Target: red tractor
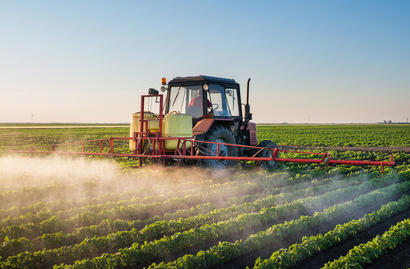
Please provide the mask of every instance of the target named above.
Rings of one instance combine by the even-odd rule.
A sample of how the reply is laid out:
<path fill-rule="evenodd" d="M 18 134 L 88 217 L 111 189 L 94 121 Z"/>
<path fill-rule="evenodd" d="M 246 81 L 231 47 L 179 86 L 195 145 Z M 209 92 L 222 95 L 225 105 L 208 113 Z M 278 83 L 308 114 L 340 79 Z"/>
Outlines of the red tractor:
<path fill-rule="evenodd" d="M 249 104 L 249 85 L 250 79 L 248 79 L 247 88 L 246 103 L 243 108 L 241 99 L 240 86 L 235 80 L 202 75 L 193 77 L 178 77 L 171 80 L 166 88 L 167 95 L 165 101 L 165 115 L 171 113 L 188 115 L 192 116 L 192 137 L 197 141 L 205 141 L 202 143 L 198 142 L 194 144 L 195 150 L 197 156 L 204 156 L 213 155 L 223 157 L 250 157 L 254 156 L 265 157 L 271 156 L 274 148 L 276 148 L 275 144 L 270 141 L 263 141 L 258 145 L 256 130 L 256 124 L 250 121 L 252 117 Z M 222 159 L 198 159 L 201 165 L 209 167 L 224 167 L 232 165 L 236 163 L 237 159 Z M 269 161 L 260 161 L 261 165 L 267 168 L 274 168 L 276 163 L 273 159 Z M 257 146 L 269 149 L 258 152 L 254 147 L 245 147 L 229 146 L 228 144 L 244 145 L 249 146 Z M 204 143 L 209 141 L 215 143 Z M 181 125 L 177 128 L 184 128 Z"/>

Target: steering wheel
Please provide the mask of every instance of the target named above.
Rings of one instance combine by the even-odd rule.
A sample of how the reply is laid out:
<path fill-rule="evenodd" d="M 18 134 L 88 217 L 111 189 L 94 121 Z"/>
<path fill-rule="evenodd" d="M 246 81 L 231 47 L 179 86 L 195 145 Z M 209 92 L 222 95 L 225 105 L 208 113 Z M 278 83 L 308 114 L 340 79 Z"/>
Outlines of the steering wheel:
<path fill-rule="evenodd" d="M 219 104 L 214 104 L 216 103 L 212 104 L 212 108 L 213 110 L 217 110 L 219 108 Z"/>

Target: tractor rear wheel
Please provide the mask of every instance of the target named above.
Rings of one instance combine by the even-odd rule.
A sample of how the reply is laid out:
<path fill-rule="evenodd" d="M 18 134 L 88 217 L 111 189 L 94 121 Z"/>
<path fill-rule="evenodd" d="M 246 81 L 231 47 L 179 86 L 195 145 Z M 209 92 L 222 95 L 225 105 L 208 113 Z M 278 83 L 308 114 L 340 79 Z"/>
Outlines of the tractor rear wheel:
<path fill-rule="evenodd" d="M 227 128 L 223 126 L 219 125 L 214 125 L 206 134 L 205 136 L 199 137 L 196 139 L 205 141 L 223 143 L 232 144 L 236 144 L 236 141 L 231 131 Z M 224 168 L 235 165 L 238 162 L 231 160 L 224 160 L 220 159 L 216 160 L 208 159 L 201 159 L 199 163 L 202 166 L 207 167 L 220 168 Z M 199 146 L 200 155 L 207 156 L 216 156 L 217 151 L 218 149 L 217 144 L 207 143 L 201 143 Z M 219 144 L 219 156 L 228 157 L 234 157 L 238 156 L 238 148 L 233 146 L 228 146 Z"/>
<path fill-rule="evenodd" d="M 275 147 L 276 149 L 277 147 L 272 141 L 268 140 L 264 140 L 258 144 L 258 148 L 259 147 L 267 148 L 262 150 L 255 156 L 260 157 L 266 157 L 264 158 L 272 157 L 272 155 Z M 262 168 L 266 170 L 272 170 L 276 169 L 277 166 L 277 162 L 273 159 L 269 161 L 260 161 L 259 163 Z"/>

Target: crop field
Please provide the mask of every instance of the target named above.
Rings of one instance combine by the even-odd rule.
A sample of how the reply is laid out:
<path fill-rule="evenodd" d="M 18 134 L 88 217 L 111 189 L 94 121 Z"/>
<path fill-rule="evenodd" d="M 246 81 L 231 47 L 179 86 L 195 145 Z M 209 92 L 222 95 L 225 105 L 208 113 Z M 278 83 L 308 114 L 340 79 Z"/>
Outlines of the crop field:
<path fill-rule="evenodd" d="M 357 167 L 283 163 L 274 171 L 261 171 L 248 162 L 240 168 L 221 170 L 207 170 L 199 168 L 180 168 L 172 169 L 153 167 L 134 169 L 135 160 L 124 158 L 111 159 L 16 155 L 7 153 L 9 149 L 25 149 L 30 148 L 49 149 L 49 144 L 69 141 L 104 138 L 112 136 L 128 136 L 129 127 L 37 128 L 0 128 L 0 268 L 247 268 L 408 268 L 410 264 L 410 155 L 410 125 L 286 125 L 258 126 L 258 140 L 270 139 L 279 145 L 326 147 L 335 159 L 389 160 L 391 154 L 382 150 L 365 151 L 366 147 L 394 148 L 392 153 L 397 165 L 381 172 L 379 167 Z M 348 147 L 361 147 L 363 151 L 352 151 Z M 333 149 L 342 146 L 344 151 Z"/>

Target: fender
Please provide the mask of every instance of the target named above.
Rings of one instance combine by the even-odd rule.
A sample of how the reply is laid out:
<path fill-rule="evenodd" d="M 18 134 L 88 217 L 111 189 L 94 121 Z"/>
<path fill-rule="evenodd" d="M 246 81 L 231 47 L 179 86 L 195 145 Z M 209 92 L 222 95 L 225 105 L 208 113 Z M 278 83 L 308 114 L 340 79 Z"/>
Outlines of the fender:
<path fill-rule="evenodd" d="M 249 142 L 251 146 L 257 146 L 258 142 L 257 137 L 256 123 L 252 122 L 249 122 L 246 129 L 248 131 L 249 135 Z"/>
<path fill-rule="evenodd" d="M 213 124 L 215 120 L 216 119 L 210 118 L 205 118 L 197 122 L 192 131 L 193 135 L 194 136 L 199 135 L 205 133 L 210 129 Z"/>

